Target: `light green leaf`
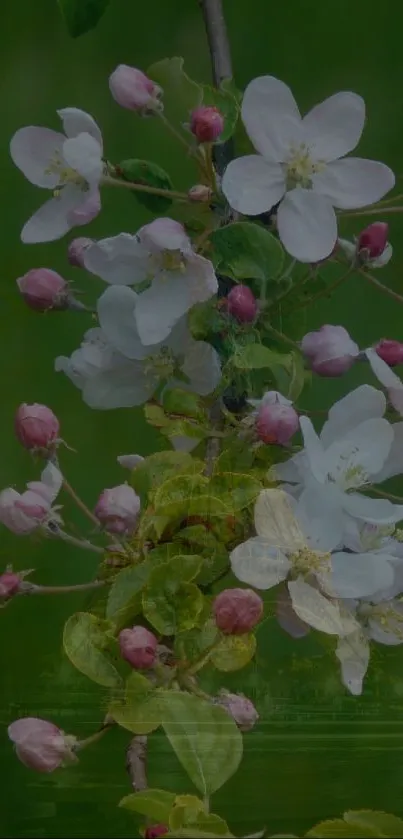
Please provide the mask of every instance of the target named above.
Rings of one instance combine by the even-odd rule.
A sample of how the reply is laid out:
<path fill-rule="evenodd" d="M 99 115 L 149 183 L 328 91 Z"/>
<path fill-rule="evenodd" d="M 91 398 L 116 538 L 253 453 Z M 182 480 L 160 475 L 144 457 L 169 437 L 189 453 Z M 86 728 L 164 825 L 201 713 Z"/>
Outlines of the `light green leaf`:
<path fill-rule="evenodd" d="M 120 801 L 118 806 L 140 814 L 150 819 L 155 823 L 168 823 L 171 810 L 174 804 L 176 798 L 175 794 L 164 790 L 156 789 L 147 789 L 140 792 L 134 793 L 126 796 Z"/>
<path fill-rule="evenodd" d="M 194 628 L 188 632 L 180 633 L 176 635 L 174 644 L 175 654 L 181 659 L 189 663 L 193 662 L 210 649 L 215 642 L 218 636 L 218 630 L 214 620 L 209 617 L 202 626 Z"/>
<path fill-rule="evenodd" d="M 122 727 L 136 734 L 149 734 L 161 725 L 161 707 L 159 694 L 146 677 L 137 672 L 133 671 L 129 676 L 126 682 L 125 701 L 113 700 L 108 709 L 108 713 Z"/>
<path fill-rule="evenodd" d="M 213 832 L 200 829 L 194 825 L 190 827 L 176 828 L 174 832 L 170 832 L 165 835 L 165 839 L 217 839 L 217 835 L 224 836 L 228 839 L 233 839 L 233 834 L 229 833 L 225 834 L 219 834 Z"/>
<path fill-rule="evenodd" d="M 203 105 L 216 107 L 220 112 L 224 118 L 224 130 L 217 140 L 218 143 L 223 143 L 229 139 L 233 134 L 235 130 L 239 114 L 239 107 L 237 102 L 231 91 L 222 87 L 219 89 L 213 88 L 207 85 L 202 85 L 203 95 Z"/>
<path fill-rule="evenodd" d="M 204 598 L 197 586 L 187 580 L 194 578 L 200 569 L 202 562 L 202 558 L 194 555 L 177 556 L 166 562 L 160 564 L 155 568 L 150 576 L 148 584 L 144 590 L 142 599 L 144 616 L 162 635 L 173 635 L 178 632 L 190 629 L 197 624 L 198 618 L 203 608 Z"/>
<path fill-rule="evenodd" d="M 210 490 L 211 494 L 220 498 L 222 502 L 226 505 L 232 515 L 246 508 L 256 499 L 262 488 L 261 482 L 252 475 L 235 473 L 236 472 L 223 472 L 214 476 L 210 484 Z"/>
<path fill-rule="evenodd" d="M 153 562 L 146 560 L 137 565 L 125 568 L 117 574 L 110 589 L 106 609 L 106 615 L 107 619 L 113 622 L 118 629 L 122 628 L 136 615 L 140 612 L 142 603 L 141 596 L 142 591 L 149 577 L 150 573 L 153 568 Z"/>
<path fill-rule="evenodd" d="M 165 480 L 171 476 L 180 476 L 201 474 L 205 467 L 204 462 L 193 457 L 189 453 L 177 451 L 168 451 L 155 452 L 149 456 L 132 471 L 130 480 L 133 487 L 138 494 L 143 498 L 147 499 L 148 496 L 155 488 L 160 486 Z"/>
<path fill-rule="evenodd" d="M 166 58 L 148 67 L 147 75 L 163 88 L 164 116 L 178 129 L 183 131 L 183 123 L 189 122 L 191 113 L 202 101 L 203 92 L 201 86 L 189 78 L 183 69 L 184 60 L 180 57 Z M 189 141 L 193 138 L 188 134 Z"/>
<path fill-rule="evenodd" d="M 186 828 L 198 831 L 204 831 L 215 836 L 227 837 L 232 835 L 229 832 L 227 823 L 218 815 L 212 814 L 206 812 L 202 801 L 194 796 L 188 795 L 183 795 L 177 797 L 169 819 L 169 826 L 171 831 L 178 831 L 183 828 Z"/>
<path fill-rule="evenodd" d="M 58 4 L 70 35 L 75 38 L 93 29 L 100 20 L 109 4 L 109 0 L 58 0 Z"/>
<path fill-rule="evenodd" d="M 364 810 L 358 811 L 348 811 L 344 813 L 344 820 L 352 825 L 371 829 L 379 832 L 376 835 L 384 837 L 403 837 L 403 820 L 391 814 L 380 811 Z"/>
<path fill-rule="evenodd" d="M 232 672 L 241 669 L 249 663 L 255 654 L 256 648 L 256 638 L 252 633 L 238 636 L 234 635 L 224 636 L 211 655 L 211 663 L 219 670 L 225 672 Z"/>
<path fill-rule="evenodd" d="M 236 101 L 239 107 L 240 106 L 243 98 L 243 92 L 238 89 L 233 79 L 225 79 L 221 82 L 220 89 L 226 92 L 231 94 Z"/>
<path fill-rule="evenodd" d="M 121 683 L 121 678 L 117 670 L 104 652 L 110 642 L 110 636 L 106 633 L 110 633 L 113 626 L 110 622 L 99 619 L 90 613 L 81 612 L 72 615 L 65 624 L 63 636 L 63 645 L 66 653 L 71 662 L 79 671 L 98 684 L 108 687 L 118 687 Z"/>
<path fill-rule="evenodd" d="M 288 369 L 290 362 L 290 354 L 278 353 L 259 343 L 255 343 L 242 346 L 238 346 L 233 357 L 234 365 L 239 369 L 244 370 L 268 368 L 272 369 L 278 366 L 286 366 Z"/>
<path fill-rule="evenodd" d="M 187 517 L 194 515 L 203 516 L 223 516 L 230 515 L 232 510 L 227 497 L 224 501 L 210 491 L 209 480 L 203 476 L 199 475 L 179 475 L 165 481 L 157 490 L 153 499 L 156 510 L 162 515 L 180 516 Z"/>
<path fill-rule="evenodd" d="M 229 567 L 229 559 L 228 552 L 225 546 L 217 540 L 215 536 L 207 528 L 202 525 L 194 525 L 181 529 L 174 537 L 174 541 L 178 544 L 177 552 L 180 553 L 180 543 L 184 544 L 189 550 L 189 546 L 203 557 L 203 563 L 197 576 L 197 583 L 200 585 L 208 585 L 216 579 L 225 569 Z"/>
<path fill-rule="evenodd" d="M 184 416 L 198 418 L 204 418 L 205 414 L 202 400 L 197 394 L 177 388 L 173 389 L 168 388 L 164 392 L 162 401 L 164 409 L 167 413 L 180 414 Z"/>
<path fill-rule="evenodd" d="M 248 279 L 265 280 L 277 277 L 281 272 L 284 260 L 284 251 L 279 241 L 266 229 L 252 222 L 235 222 L 213 232 L 210 237 L 213 247 L 212 259 L 218 271 L 236 281 Z"/>
<path fill-rule="evenodd" d="M 235 723 L 225 710 L 193 695 L 182 692 L 166 691 L 162 711 L 162 723 L 166 734 L 179 760 L 196 787 L 204 796 L 210 795 L 219 789 L 237 770 L 242 756 L 242 737 Z"/>
<path fill-rule="evenodd" d="M 136 159 L 128 159 L 119 163 L 117 169 L 117 174 L 127 181 L 134 183 L 166 190 L 172 190 L 173 185 L 168 173 L 154 162 Z M 172 199 L 168 197 L 152 194 L 138 190 L 133 189 L 132 194 L 137 201 L 147 207 L 151 212 L 160 213 L 164 212 L 172 205 Z"/>
<path fill-rule="evenodd" d="M 302 354 L 296 350 L 288 354 L 289 361 L 288 368 L 288 376 L 289 380 L 286 392 L 282 391 L 283 395 L 295 403 L 303 391 L 306 382 L 304 360 Z"/>
<path fill-rule="evenodd" d="M 305 834 L 310 839 L 374 839 L 374 837 L 380 837 L 382 834 L 367 827 L 354 824 L 348 823 L 343 819 L 335 819 L 321 822 Z"/>

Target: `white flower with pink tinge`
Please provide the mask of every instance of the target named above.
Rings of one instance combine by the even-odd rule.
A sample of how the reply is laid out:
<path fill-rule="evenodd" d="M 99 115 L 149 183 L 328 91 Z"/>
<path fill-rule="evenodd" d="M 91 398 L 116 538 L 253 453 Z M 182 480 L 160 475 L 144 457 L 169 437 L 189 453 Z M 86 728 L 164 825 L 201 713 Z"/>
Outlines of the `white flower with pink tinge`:
<path fill-rule="evenodd" d="M 125 233 L 93 243 L 86 250 L 83 258 L 85 268 L 112 285 L 137 285 L 152 277 L 150 286 L 138 296 L 135 314 L 136 326 L 143 345 L 155 344 L 165 339 L 178 322 L 195 303 L 206 301 L 218 291 L 218 284 L 212 263 L 192 250 L 191 242 L 183 226 L 177 221 L 167 218 L 159 218 L 141 228 L 136 235 Z"/>
<path fill-rule="evenodd" d="M 58 507 L 51 507 L 59 492 L 62 484 L 62 474 L 50 461 L 42 472 L 40 481 L 27 482 L 27 489 L 21 494 L 13 488 L 7 488 L 0 492 L 0 522 L 15 534 L 24 535 L 31 533 L 42 525 L 46 525 L 51 520 L 59 524 L 61 520 L 57 512 Z"/>
<path fill-rule="evenodd" d="M 279 235 L 287 251 L 301 262 L 317 262 L 331 255 L 337 240 L 337 221 L 334 209 L 352 209 L 371 205 L 393 188 L 395 181 L 394 173 L 383 163 L 354 157 L 343 159 L 357 144 L 361 136 L 365 119 L 365 104 L 361 97 L 351 92 L 340 92 L 323 101 L 302 118 L 291 91 L 287 85 L 270 75 L 254 79 L 246 88 L 242 105 L 242 118 L 248 134 L 258 154 L 241 157 L 231 162 L 224 173 L 222 189 L 231 207 L 242 214 L 253 216 L 266 212 L 278 204 L 277 223 Z"/>
<path fill-rule="evenodd" d="M 99 186 L 103 171 L 103 149 L 101 132 L 93 118 L 84 111 L 74 108 L 65 108 L 57 112 L 63 123 L 64 134 L 45 127 L 30 126 L 19 129 L 14 135 L 10 144 L 11 158 L 28 180 L 35 185 L 52 191 L 53 195 L 26 223 L 21 234 L 22 242 L 29 243 L 52 241 L 61 238 L 72 228 L 86 224 L 98 214 L 101 208 Z"/>

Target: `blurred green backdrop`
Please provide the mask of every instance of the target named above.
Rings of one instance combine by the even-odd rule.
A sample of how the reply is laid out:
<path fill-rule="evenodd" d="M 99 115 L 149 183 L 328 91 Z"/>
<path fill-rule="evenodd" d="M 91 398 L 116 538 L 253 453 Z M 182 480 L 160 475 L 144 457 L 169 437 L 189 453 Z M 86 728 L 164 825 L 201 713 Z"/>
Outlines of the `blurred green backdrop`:
<path fill-rule="evenodd" d="M 53 357 L 73 351 L 91 320 L 84 314 L 38 316 L 24 308 L 14 280 L 32 267 L 51 266 L 87 292 L 90 300 L 98 290 L 97 281 L 66 265 L 66 240 L 48 245 L 22 246 L 19 236 L 24 221 L 41 202 L 43 194 L 26 182 L 9 158 L 8 143 L 15 130 L 29 123 L 58 128 L 56 108 L 74 105 L 92 113 L 103 130 L 107 156 L 113 161 L 132 156 L 153 159 L 168 170 L 178 190 L 190 185 L 191 169 L 180 148 L 152 120 L 142 121 L 117 106 L 108 92 L 108 74 L 121 62 L 144 68 L 166 56 L 183 55 L 188 74 L 201 81 L 210 81 L 209 59 L 197 0 L 115 0 L 95 31 L 73 42 L 66 33 L 55 0 L 22 0 L 17 4 L 2 4 L 1 17 L 0 83 L 2 110 L 0 149 L 2 204 L 0 235 L 2 268 L 0 352 L 2 409 L 0 416 L 1 486 L 16 485 L 19 489 L 40 470 L 13 439 L 13 415 L 20 401 L 48 403 L 61 418 L 63 436 L 77 452 L 62 452 L 66 474 L 91 506 L 102 488 L 125 480 L 115 455 L 135 451 L 147 454 L 157 442 L 137 411 L 90 412 L 66 378 L 53 372 Z M 362 699 L 350 698 L 339 685 L 337 668 L 312 641 L 292 642 L 279 630 L 265 624 L 259 632 L 259 676 L 255 666 L 228 681 L 254 698 L 263 721 L 246 739 L 246 752 L 241 771 L 215 796 L 214 809 L 226 816 L 237 835 L 267 826 L 270 832 L 302 832 L 316 821 L 351 808 L 373 807 L 403 814 L 401 793 L 403 684 L 400 650 L 376 653 Z M 15 602 L 0 615 L 2 698 L 1 702 L 0 767 L 2 782 L 1 837 L 127 837 L 136 835 L 136 821 L 115 805 L 130 789 L 124 765 L 125 732 L 114 732 L 95 748 L 84 753 L 78 767 L 44 779 L 19 765 L 6 736 L 6 725 L 16 717 L 30 714 L 52 719 L 67 731 L 86 736 L 101 720 L 102 691 L 71 672 L 68 662 L 60 666 L 62 624 L 69 613 L 86 606 L 82 596 Z M 290 0 L 286 3 L 269 3 L 265 0 L 226 0 L 236 81 L 241 88 L 254 76 L 271 72 L 290 84 L 303 110 L 338 90 L 351 89 L 365 96 L 369 120 L 360 148 L 361 154 L 381 159 L 401 174 L 401 136 L 403 131 L 401 5 L 397 0 Z M 380 336 L 403 338 L 402 315 L 397 306 L 357 278 L 331 299 L 309 309 L 309 326 L 342 322 L 363 347 Z M 90 554 L 70 550 L 66 545 L 37 543 L 14 537 L 1 529 L 0 563 L 13 562 L 16 568 L 37 568 L 36 580 L 47 584 L 89 580 L 96 566 Z M 152 218 L 128 194 L 110 190 L 99 218 L 84 232 L 97 237 L 134 229 Z M 150 752 L 149 778 L 152 785 L 184 791 L 191 788 L 163 737 L 155 737 Z M 311 406 L 322 409 L 366 373 L 359 369 L 342 382 L 313 384 Z M 395 259 L 381 277 L 402 292 L 403 243 L 398 215 L 390 223 Z M 85 523 L 71 511 L 77 528 Z"/>

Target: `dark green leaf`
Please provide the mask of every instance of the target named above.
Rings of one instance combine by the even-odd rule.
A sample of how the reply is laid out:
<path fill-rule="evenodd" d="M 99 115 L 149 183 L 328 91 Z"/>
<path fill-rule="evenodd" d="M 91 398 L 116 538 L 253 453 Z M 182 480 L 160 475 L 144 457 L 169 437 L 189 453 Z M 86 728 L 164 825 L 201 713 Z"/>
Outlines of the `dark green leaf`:
<path fill-rule="evenodd" d="M 378 831 L 377 835 L 384 837 L 403 837 L 403 820 L 391 814 L 379 811 L 364 810 L 358 811 L 349 811 L 344 814 L 344 819 L 348 824 L 365 828 L 370 828 L 371 830 Z"/>
<path fill-rule="evenodd" d="M 119 629 L 126 625 L 131 619 L 141 611 L 142 600 L 141 595 L 143 588 L 146 583 L 153 568 L 153 563 L 148 559 L 137 565 L 125 568 L 117 574 L 114 580 L 109 592 L 106 610 L 106 617 L 115 624 L 116 628 Z"/>
<path fill-rule="evenodd" d="M 126 181 L 165 190 L 172 190 L 173 186 L 172 182 L 168 174 L 159 166 L 153 162 L 149 161 L 134 159 L 128 159 L 118 164 L 117 171 Z M 151 212 L 158 213 L 164 212 L 171 206 L 172 202 L 171 198 L 163 196 L 151 194 L 140 190 L 133 190 L 132 194 L 139 202 L 148 208 Z"/>
<path fill-rule="evenodd" d="M 191 663 L 204 654 L 215 642 L 218 636 L 218 630 L 214 620 L 210 616 L 201 627 L 197 627 L 187 632 L 178 634 L 175 639 L 175 652 L 178 657 L 186 662 Z"/>
<path fill-rule="evenodd" d="M 63 643 L 66 654 L 75 667 L 82 673 L 95 682 L 106 687 L 118 687 L 121 683 L 121 678 L 118 672 L 105 653 L 106 649 L 110 643 L 110 635 L 113 625 L 108 621 L 100 620 L 90 613 L 80 612 L 72 615 L 65 624 L 63 636 Z"/>
<path fill-rule="evenodd" d="M 109 4 L 109 0 L 58 0 L 58 4 L 70 35 L 75 38 L 93 29 L 101 18 Z"/>
<path fill-rule="evenodd" d="M 262 344 L 257 343 L 238 347 L 233 357 L 233 363 L 238 369 L 245 370 L 267 368 L 271 369 L 277 366 L 289 366 L 290 360 L 290 354 L 281 353 L 275 352 Z"/>
<path fill-rule="evenodd" d="M 218 271 L 235 280 L 253 279 L 262 281 L 279 276 L 282 269 L 284 258 L 284 253 L 280 242 L 266 229 L 252 222 L 236 222 L 212 232 L 210 239 L 213 245 L 213 253 L 211 257 Z"/>

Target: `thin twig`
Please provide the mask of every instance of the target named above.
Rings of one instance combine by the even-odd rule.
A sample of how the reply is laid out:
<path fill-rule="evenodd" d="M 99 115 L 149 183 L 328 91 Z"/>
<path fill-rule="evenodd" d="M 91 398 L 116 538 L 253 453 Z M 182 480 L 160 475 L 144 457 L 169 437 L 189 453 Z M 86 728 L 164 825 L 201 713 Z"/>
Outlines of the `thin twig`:
<path fill-rule="evenodd" d="M 346 217 L 359 217 L 365 215 L 378 215 L 387 213 L 390 214 L 397 214 L 403 212 L 403 207 L 383 207 L 367 209 L 363 209 L 359 211 L 348 211 L 340 213 L 341 216 Z"/>
<path fill-rule="evenodd" d="M 57 527 L 54 531 L 53 529 L 47 531 L 49 535 L 55 538 L 59 538 L 63 541 L 67 543 L 71 544 L 82 549 L 88 550 L 100 554 L 104 554 L 104 549 L 92 543 L 88 540 L 83 540 L 73 536 L 69 534 Z"/>
<path fill-rule="evenodd" d="M 325 296 L 328 296 L 334 292 L 354 270 L 352 266 L 350 266 L 347 271 L 340 276 L 331 284 L 322 289 L 315 295 L 311 298 L 308 298 L 299 305 L 292 308 L 291 312 L 293 313 L 302 309 L 308 306 Z"/>
<path fill-rule="evenodd" d="M 134 790 L 137 792 L 147 789 L 148 786 L 146 768 L 147 768 L 147 736 L 143 735 L 136 735 L 132 740 L 126 752 L 126 768 L 128 773 Z"/>
<path fill-rule="evenodd" d="M 363 276 L 374 286 L 388 296 L 395 300 L 401 304 L 403 304 L 403 297 L 396 292 L 384 285 L 376 278 L 363 269 L 358 269 L 358 272 Z"/>
<path fill-rule="evenodd" d="M 22 583 L 18 591 L 18 595 L 28 595 L 70 593 L 96 589 L 102 587 L 107 583 L 103 580 L 96 580 L 94 581 L 80 584 L 61 586 L 46 586 L 27 583 Z"/>
<path fill-rule="evenodd" d="M 74 501 L 77 507 L 87 516 L 89 520 L 99 528 L 99 521 L 95 515 L 82 500 L 67 480 L 63 476 L 63 487 L 70 496 Z"/>
<path fill-rule="evenodd" d="M 173 199 L 187 202 L 190 200 L 187 194 L 173 190 L 163 189 L 129 181 L 117 179 L 110 176 L 104 176 L 102 179 L 101 184 L 126 188 L 132 190 Z"/>

